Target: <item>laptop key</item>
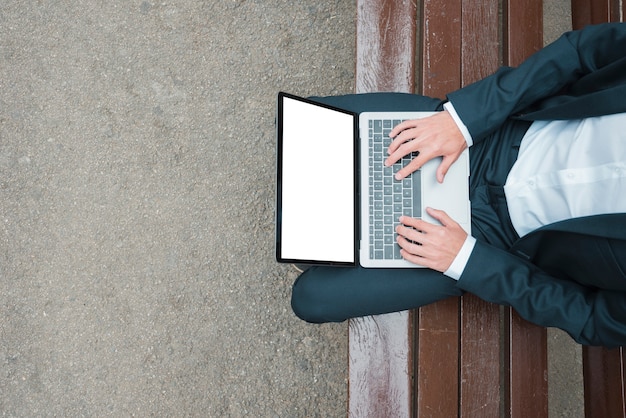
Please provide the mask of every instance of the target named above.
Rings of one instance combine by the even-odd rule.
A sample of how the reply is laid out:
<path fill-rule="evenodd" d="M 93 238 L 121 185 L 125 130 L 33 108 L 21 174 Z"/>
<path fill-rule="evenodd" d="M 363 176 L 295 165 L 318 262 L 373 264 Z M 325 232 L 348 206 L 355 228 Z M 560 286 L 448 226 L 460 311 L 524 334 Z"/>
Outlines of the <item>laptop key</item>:
<path fill-rule="evenodd" d="M 413 205 L 413 213 L 417 214 L 421 217 L 422 210 L 421 191 L 421 171 L 417 170 L 413 175 L 413 188 L 412 186 L 413 191 L 412 195 Z"/>

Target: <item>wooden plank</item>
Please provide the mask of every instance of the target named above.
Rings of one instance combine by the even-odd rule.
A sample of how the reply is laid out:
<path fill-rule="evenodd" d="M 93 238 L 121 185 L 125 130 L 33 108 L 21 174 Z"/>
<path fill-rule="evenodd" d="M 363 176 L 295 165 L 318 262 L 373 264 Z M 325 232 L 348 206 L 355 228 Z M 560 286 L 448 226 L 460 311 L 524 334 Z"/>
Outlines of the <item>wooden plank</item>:
<path fill-rule="evenodd" d="M 543 47 L 543 0 L 506 0 L 504 3 L 504 19 L 503 61 L 504 65 L 517 66 L 529 56 Z"/>
<path fill-rule="evenodd" d="M 461 87 L 484 78 L 496 71 L 500 64 L 500 43 L 499 0 L 463 0 L 462 33 L 462 58 L 461 65 L 462 71 Z"/>
<path fill-rule="evenodd" d="M 548 417 L 547 346 L 547 330 L 525 321 L 509 307 L 504 312 L 507 338 L 505 342 L 505 380 L 508 391 L 505 395 L 507 416 L 514 418 L 531 416 L 536 417 Z M 543 44 L 543 5 L 541 0 L 506 0 L 504 6 L 504 27 L 503 64 L 513 66 L 517 66 L 530 55 L 542 48 Z"/>
<path fill-rule="evenodd" d="M 453 417 L 459 414 L 459 298 L 453 298 L 419 309 L 416 334 L 417 340 L 416 344 L 418 369 L 416 373 L 416 417 Z M 461 16 L 462 4 L 461 0 L 452 0 L 443 2 L 438 0 L 424 0 L 422 4 L 421 61 L 421 93 L 433 97 L 444 97 L 446 93 L 459 88 L 461 81 Z"/>
<path fill-rule="evenodd" d="M 613 418 L 626 417 L 626 396 L 624 380 L 626 372 L 624 348 L 610 350 L 600 347 L 583 347 L 583 374 L 585 389 L 585 417 L 609 417 Z"/>
<path fill-rule="evenodd" d="M 413 336 L 406 322 L 411 322 L 407 312 L 397 313 L 353 319 L 349 321 L 349 334 L 350 338 L 349 349 L 349 417 L 411 417 L 412 399 L 412 349 Z"/>
<path fill-rule="evenodd" d="M 356 92 L 360 93 L 365 92 L 386 91 L 415 92 L 415 67 L 417 15 L 416 4 L 410 0 L 387 1 L 365 0 L 358 0 L 357 8 L 356 77 Z"/>
<path fill-rule="evenodd" d="M 471 295 L 464 295 L 461 300 L 461 328 L 460 361 L 461 367 L 460 408 L 462 417 L 494 417 L 499 415 L 501 408 L 500 367 L 500 308 L 496 305 L 487 303 Z M 462 35 L 461 82 L 463 86 L 479 80 L 494 72 L 501 64 L 500 45 L 499 2 L 496 0 L 463 0 Z"/>
<path fill-rule="evenodd" d="M 590 418 L 595 417 L 626 417 L 626 365 L 624 347 L 611 350 L 601 347 L 583 347 L 583 378 L 584 382 L 585 416 Z M 616 22 L 623 21 L 623 4 L 618 0 L 572 0 L 572 23 L 574 29 L 580 29 L 589 24 L 597 24 L 605 22 Z"/>
<path fill-rule="evenodd" d="M 349 396 L 348 415 L 352 417 L 364 417 L 383 416 L 406 417 L 411 416 L 413 404 L 413 314 L 408 312 L 356 319 L 349 322 Z M 393 1 L 357 0 L 356 84 L 355 88 L 357 93 L 381 91 L 413 92 L 415 87 L 416 4 L 410 0 Z"/>
<path fill-rule="evenodd" d="M 506 416 L 511 418 L 538 417 L 548 417 L 548 391 L 547 368 L 547 337 L 546 330 L 526 322 L 508 308 L 506 308 L 508 320 L 505 327 L 508 338 L 505 345 L 505 383 L 507 387 L 506 400 Z"/>
<path fill-rule="evenodd" d="M 460 403 L 461 417 L 498 417 L 502 407 L 501 376 L 501 366 L 500 357 L 501 353 L 500 328 L 500 310 L 499 306 L 485 302 L 471 295 L 464 295 L 462 299 L 461 312 L 461 364 Z"/>
<path fill-rule="evenodd" d="M 422 18 L 421 41 L 423 47 L 421 53 L 421 85 L 420 92 L 425 95 L 435 97 L 443 97 L 448 93 L 461 87 L 461 42 L 462 0 L 450 0 L 446 1 L 434 0 L 423 0 L 421 14 Z"/>
<path fill-rule="evenodd" d="M 418 309 L 418 323 L 416 348 L 417 352 L 415 417 L 458 417 L 459 373 L 458 351 L 459 347 L 459 298 L 452 298 Z"/>
<path fill-rule="evenodd" d="M 620 0 L 571 0 L 572 16 L 572 23 L 573 29 L 580 29 L 587 25 L 608 22 L 619 22 L 623 20 L 623 6 Z"/>

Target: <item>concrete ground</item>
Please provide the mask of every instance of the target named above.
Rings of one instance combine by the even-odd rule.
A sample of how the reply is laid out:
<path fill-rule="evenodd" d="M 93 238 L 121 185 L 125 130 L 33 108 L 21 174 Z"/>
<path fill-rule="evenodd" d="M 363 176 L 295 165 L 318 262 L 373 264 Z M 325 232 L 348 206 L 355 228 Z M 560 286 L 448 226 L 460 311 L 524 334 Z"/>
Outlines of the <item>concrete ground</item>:
<path fill-rule="evenodd" d="M 138 0 L 27 2 L 7 0 L 0 3 L 0 416 L 72 416 L 343 417 L 347 403 L 346 324 L 311 326 L 296 319 L 289 308 L 290 287 L 297 273 L 274 262 L 274 105 L 276 92 L 281 89 L 300 94 L 339 94 L 353 91 L 355 3 L 338 0 L 272 0 L 176 1 Z M 572 363 L 561 365 L 561 359 L 580 359 L 575 347 L 566 355 L 557 341 L 552 374 L 569 383 Z M 564 415 L 558 406 L 552 416 L 580 416 L 580 399 L 562 395 L 567 388 L 552 396 L 574 410 Z M 549 0 L 547 28 L 560 33 L 565 11 L 549 6 L 564 0 Z"/>

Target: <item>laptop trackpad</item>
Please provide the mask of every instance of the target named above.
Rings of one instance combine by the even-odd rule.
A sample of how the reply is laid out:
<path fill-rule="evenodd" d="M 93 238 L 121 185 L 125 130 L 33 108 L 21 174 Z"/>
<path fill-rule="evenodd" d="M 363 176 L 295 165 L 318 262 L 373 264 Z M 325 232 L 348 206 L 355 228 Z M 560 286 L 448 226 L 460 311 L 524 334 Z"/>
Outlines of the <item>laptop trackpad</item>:
<path fill-rule="evenodd" d="M 441 161 L 441 157 L 428 162 L 423 166 L 421 175 L 423 191 L 422 195 L 423 205 L 422 211 L 423 219 L 434 223 L 438 223 L 435 219 L 429 216 L 426 212 L 426 207 L 429 207 L 445 211 L 451 218 L 463 226 L 466 231 L 469 231 L 470 218 L 469 201 L 459 201 L 459 196 L 468 196 L 468 176 L 469 170 L 467 158 L 459 158 L 450 168 L 445 178 L 443 183 L 438 183 L 436 179 L 436 171 Z"/>

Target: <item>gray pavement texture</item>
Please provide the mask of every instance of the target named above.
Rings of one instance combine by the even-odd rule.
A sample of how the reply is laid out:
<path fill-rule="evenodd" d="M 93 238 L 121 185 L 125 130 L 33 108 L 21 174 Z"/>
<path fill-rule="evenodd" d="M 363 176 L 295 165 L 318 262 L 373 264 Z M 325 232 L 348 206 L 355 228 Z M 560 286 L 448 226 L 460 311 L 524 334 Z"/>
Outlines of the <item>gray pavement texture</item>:
<path fill-rule="evenodd" d="M 221 0 L 86 0 L 30 1 L 6 0 L 0 3 L 0 416 L 70 416 L 344 417 L 347 399 L 347 324 L 311 326 L 296 319 L 289 308 L 290 289 L 297 272 L 274 262 L 274 119 L 276 91 L 285 90 L 299 94 L 339 94 L 353 91 L 355 2 L 338 0 Z M 551 417 L 581 415 L 579 382 L 580 350 L 558 333 L 551 334 Z M 553 38 L 564 30 L 565 0 L 546 0 L 548 37 Z"/>
<path fill-rule="evenodd" d="M 75 0 L 21 2 L 10 0 L 0 4 L 0 416 L 253 416 L 274 417 L 345 416 L 346 403 L 346 325 L 310 326 L 296 319 L 289 307 L 290 287 L 296 275 L 289 267 L 276 265 L 273 256 L 274 213 L 275 95 L 279 88 L 302 94 L 336 94 L 353 90 L 354 3 L 337 0 L 182 1 Z"/>

